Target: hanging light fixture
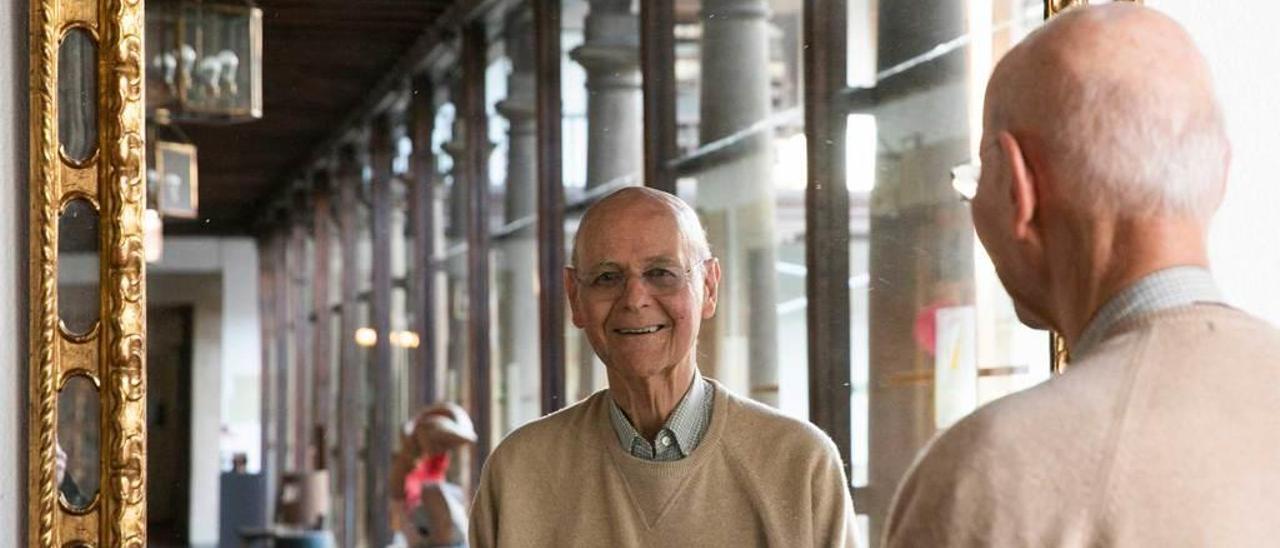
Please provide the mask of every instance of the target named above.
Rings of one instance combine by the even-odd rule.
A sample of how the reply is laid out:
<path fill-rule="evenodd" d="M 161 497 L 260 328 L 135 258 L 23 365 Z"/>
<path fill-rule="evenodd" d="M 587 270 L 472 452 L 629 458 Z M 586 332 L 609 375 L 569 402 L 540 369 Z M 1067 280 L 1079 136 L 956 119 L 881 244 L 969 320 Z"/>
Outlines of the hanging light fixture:
<path fill-rule="evenodd" d="M 146 17 L 147 81 L 147 105 L 151 112 L 167 111 L 177 121 L 212 123 L 232 123 L 256 120 L 262 117 L 262 11 L 251 3 L 233 3 L 196 0 L 169 0 L 148 3 Z"/>

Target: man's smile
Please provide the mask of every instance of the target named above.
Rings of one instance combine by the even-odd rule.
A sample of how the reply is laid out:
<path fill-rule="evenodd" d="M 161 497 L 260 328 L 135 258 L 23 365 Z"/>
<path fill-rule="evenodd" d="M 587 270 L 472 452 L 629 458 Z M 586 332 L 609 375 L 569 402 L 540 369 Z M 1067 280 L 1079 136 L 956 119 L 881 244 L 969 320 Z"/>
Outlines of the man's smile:
<path fill-rule="evenodd" d="M 655 333 L 665 328 L 667 326 L 661 324 L 647 326 L 630 328 L 614 328 L 612 332 L 623 335 L 643 335 Z"/>

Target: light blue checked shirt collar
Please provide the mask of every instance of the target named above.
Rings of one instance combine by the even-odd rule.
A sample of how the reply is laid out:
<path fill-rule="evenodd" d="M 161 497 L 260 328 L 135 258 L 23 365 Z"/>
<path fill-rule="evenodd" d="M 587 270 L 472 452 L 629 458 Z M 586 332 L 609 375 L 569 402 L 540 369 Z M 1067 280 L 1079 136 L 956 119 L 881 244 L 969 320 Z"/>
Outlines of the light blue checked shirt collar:
<path fill-rule="evenodd" d="M 1208 270 L 1197 266 L 1181 266 L 1160 270 L 1144 277 L 1120 292 L 1101 307 L 1086 327 L 1080 338 L 1070 350 L 1073 356 L 1080 357 L 1094 350 L 1118 324 L 1129 318 L 1162 310 L 1200 303 L 1223 303 L 1220 291 Z"/>
<path fill-rule="evenodd" d="M 654 440 L 646 440 L 635 428 L 615 401 L 610 396 L 610 421 L 623 449 L 637 458 L 655 461 L 674 461 L 687 457 L 697 446 L 705 434 L 710 421 L 714 387 L 695 371 L 691 384 L 681 401 L 672 412 Z"/>

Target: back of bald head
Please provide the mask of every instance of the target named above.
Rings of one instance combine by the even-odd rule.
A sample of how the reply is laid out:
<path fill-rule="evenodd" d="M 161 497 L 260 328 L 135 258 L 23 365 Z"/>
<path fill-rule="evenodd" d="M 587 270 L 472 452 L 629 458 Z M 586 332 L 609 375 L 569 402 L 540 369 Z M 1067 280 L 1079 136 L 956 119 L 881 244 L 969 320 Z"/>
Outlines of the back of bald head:
<path fill-rule="evenodd" d="M 1005 129 L 1021 142 L 1037 145 L 1059 189 L 1078 210 L 1128 216 L 1176 216 L 1208 221 L 1220 201 L 1229 159 L 1229 148 L 1208 65 L 1187 32 L 1172 19 L 1152 9 L 1125 2 L 1070 9 L 1030 35 L 999 62 L 988 86 L 985 121 L 988 136 Z"/>
<path fill-rule="evenodd" d="M 706 233 L 695 211 L 685 202 L 672 194 L 645 187 L 626 187 L 609 194 L 588 208 L 583 217 L 574 238 L 570 263 L 572 267 L 577 268 L 580 243 L 585 234 L 592 234 L 600 230 L 603 223 L 607 223 L 610 216 L 626 208 L 656 208 L 668 211 L 677 224 L 687 253 L 693 261 L 697 262 L 712 257 Z"/>

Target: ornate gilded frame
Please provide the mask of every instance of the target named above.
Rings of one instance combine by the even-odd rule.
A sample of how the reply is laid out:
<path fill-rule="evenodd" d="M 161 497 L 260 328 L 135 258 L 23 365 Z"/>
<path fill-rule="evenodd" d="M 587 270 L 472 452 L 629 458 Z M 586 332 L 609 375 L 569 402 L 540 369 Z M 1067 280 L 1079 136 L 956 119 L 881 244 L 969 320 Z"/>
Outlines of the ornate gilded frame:
<path fill-rule="evenodd" d="M 41 547 L 116 546 L 139 547 L 146 546 L 145 299 L 142 215 L 144 205 L 143 0 L 32 0 L 30 4 L 30 316 L 28 466 L 28 545 Z M 58 326 L 58 220 L 63 203 L 72 196 L 85 197 L 99 208 L 99 324 L 88 336 L 68 337 Z M 61 498 L 55 480 L 55 446 L 58 435 L 58 389 L 73 375 L 85 375 L 99 388 L 101 481 L 96 499 L 83 511 L 72 510 Z M 59 153 L 58 52 L 64 32 L 73 27 L 85 28 L 96 41 L 96 81 L 97 153 L 78 165 Z"/>
<path fill-rule="evenodd" d="M 1069 8 L 1079 6 L 1091 4 L 1090 0 L 1045 0 L 1044 5 L 1045 10 L 1044 13 L 1045 18 L 1047 19 Z M 1144 0 L 1113 0 L 1116 1 L 1127 1 L 1142 4 Z"/>

